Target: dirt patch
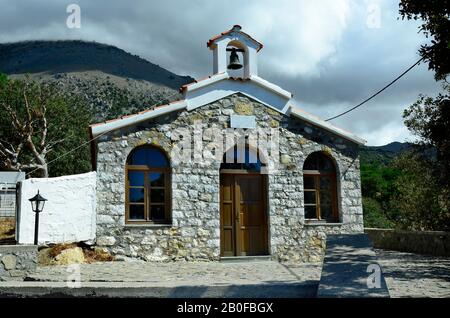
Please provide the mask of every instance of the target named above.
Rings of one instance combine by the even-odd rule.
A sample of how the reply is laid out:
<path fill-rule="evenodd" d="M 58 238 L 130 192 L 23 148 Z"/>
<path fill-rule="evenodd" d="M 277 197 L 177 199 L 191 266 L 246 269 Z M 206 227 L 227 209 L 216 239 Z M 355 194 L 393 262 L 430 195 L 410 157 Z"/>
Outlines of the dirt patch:
<path fill-rule="evenodd" d="M 60 254 L 61 254 L 61 252 L 67 249 L 69 249 L 77 247 L 77 244 L 75 243 L 71 243 L 69 244 L 57 244 L 52 247 L 50 247 L 48 254 L 50 257 L 54 258 Z"/>
<path fill-rule="evenodd" d="M 14 241 L 15 237 L 15 219 L 13 218 L 0 218 L 0 244 L 12 241 Z"/>
<path fill-rule="evenodd" d="M 107 252 L 97 249 L 83 249 L 85 257 L 87 263 L 102 262 L 106 262 L 113 261 L 115 260 L 114 256 L 113 256 Z"/>
<path fill-rule="evenodd" d="M 58 264 L 59 257 L 64 251 L 73 249 L 77 248 L 81 248 L 84 255 L 84 263 L 107 262 L 115 260 L 114 256 L 103 250 L 92 247 L 82 243 L 70 243 L 66 244 L 56 244 L 50 247 L 43 248 L 39 251 L 38 262 L 41 265 L 53 265 Z"/>

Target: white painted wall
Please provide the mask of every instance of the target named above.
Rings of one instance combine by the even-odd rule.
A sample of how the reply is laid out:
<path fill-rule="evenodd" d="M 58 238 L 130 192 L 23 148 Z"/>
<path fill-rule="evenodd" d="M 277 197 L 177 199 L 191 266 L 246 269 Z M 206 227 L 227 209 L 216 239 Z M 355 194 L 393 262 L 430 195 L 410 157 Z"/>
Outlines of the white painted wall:
<path fill-rule="evenodd" d="M 215 41 L 215 44 L 212 48 L 213 52 L 213 74 L 219 74 L 217 73 L 227 72 L 227 55 L 226 49 L 230 42 L 235 42 L 240 45 L 235 45 L 245 50 L 244 54 L 244 77 L 248 78 L 252 76 L 258 75 L 257 60 L 257 53 L 258 45 L 247 37 L 239 32 L 232 32 L 226 35 L 219 39 Z"/>
<path fill-rule="evenodd" d="M 225 79 L 192 91 L 188 91 L 186 94 L 187 109 L 190 111 L 194 109 L 213 102 L 220 99 L 239 92 L 262 103 L 267 106 L 285 114 L 289 107 L 290 97 L 286 97 L 274 92 L 266 86 L 264 87 L 252 80 L 243 82 L 239 81 Z M 284 92 L 286 91 L 279 89 Z"/>
<path fill-rule="evenodd" d="M 34 239 L 35 213 L 31 210 L 31 205 L 28 199 L 33 197 L 39 189 L 41 195 L 47 199 L 43 212 L 40 213 L 39 228 L 39 244 L 87 241 L 94 240 L 96 231 L 96 172 L 88 172 L 90 173 L 52 178 L 34 178 L 25 180 L 21 182 L 21 193 L 20 212 L 18 220 L 18 244 L 32 244 Z"/>

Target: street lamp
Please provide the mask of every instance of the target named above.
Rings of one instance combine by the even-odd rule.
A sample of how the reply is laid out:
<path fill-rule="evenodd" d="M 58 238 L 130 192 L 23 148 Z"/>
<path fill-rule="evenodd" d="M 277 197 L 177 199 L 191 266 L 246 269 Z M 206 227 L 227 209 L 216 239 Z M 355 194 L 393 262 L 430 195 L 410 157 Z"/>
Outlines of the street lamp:
<path fill-rule="evenodd" d="M 34 245 L 38 245 L 38 239 L 39 219 L 39 213 L 43 210 L 45 203 L 46 199 L 39 194 L 39 190 L 38 189 L 38 193 L 32 198 L 28 200 L 31 202 L 32 209 L 35 213 L 35 228 Z"/>

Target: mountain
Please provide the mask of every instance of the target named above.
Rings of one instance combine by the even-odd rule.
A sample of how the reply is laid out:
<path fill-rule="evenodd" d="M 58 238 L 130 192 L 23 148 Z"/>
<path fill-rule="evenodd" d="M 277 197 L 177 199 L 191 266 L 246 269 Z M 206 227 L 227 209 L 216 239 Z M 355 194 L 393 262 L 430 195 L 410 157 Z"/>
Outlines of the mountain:
<path fill-rule="evenodd" d="M 386 145 L 380 146 L 363 146 L 360 151 L 361 163 L 364 164 L 376 164 L 387 165 L 399 154 L 406 151 L 410 150 L 412 146 L 410 143 L 393 142 Z"/>
<path fill-rule="evenodd" d="M 153 107 L 156 104 L 163 104 L 180 98 L 178 87 L 195 80 L 188 76 L 179 76 L 146 60 L 113 46 L 94 42 L 74 41 L 27 41 L 23 42 L 0 44 L 0 72 L 6 73 L 10 78 L 23 78 L 27 76 L 31 79 L 47 83 L 53 83 L 59 87 L 68 94 L 75 94 L 85 98 L 92 109 L 95 117 L 93 121 L 100 121 L 136 112 Z M 383 146 L 365 146 L 361 148 L 361 164 L 381 164 L 386 165 L 398 154 L 411 148 L 411 143 L 393 142 Z"/>
<path fill-rule="evenodd" d="M 391 143 L 381 146 L 377 146 L 369 147 L 369 148 L 378 150 L 384 152 L 397 154 L 397 153 L 405 151 L 410 149 L 411 148 L 411 144 L 407 143 L 397 142 L 391 142 Z"/>
<path fill-rule="evenodd" d="M 163 104 L 181 98 L 177 89 L 181 86 L 194 80 L 188 76 L 179 76 L 144 59 L 113 46 L 94 42 L 74 41 L 28 41 L 23 42 L 0 44 L 0 72 L 6 73 L 11 79 L 28 77 L 32 80 L 48 83 L 53 83 L 67 93 L 79 95 L 87 101 L 94 113 L 94 121 L 99 121 L 137 112 L 151 107 L 155 104 Z"/>

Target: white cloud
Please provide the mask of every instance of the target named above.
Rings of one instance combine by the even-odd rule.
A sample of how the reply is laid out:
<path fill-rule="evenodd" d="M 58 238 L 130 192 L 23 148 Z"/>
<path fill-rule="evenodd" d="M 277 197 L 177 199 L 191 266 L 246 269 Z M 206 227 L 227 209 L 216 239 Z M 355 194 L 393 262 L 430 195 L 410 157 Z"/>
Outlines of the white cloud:
<path fill-rule="evenodd" d="M 366 133 L 362 133 L 361 137 L 367 140 L 367 144 L 373 146 L 380 146 L 396 141 L 404 142 L 413 140 L 413 137 L 404 125 L 400 124 L 397 122 L 390 122 L 389 124 L 383 125 L 376 130 L 372 132 Z"/>
<path fill-rule="evenodd" d="M 82 17 L 82 29 L 69 30 L 66 26 L 66 3 L 56 0 L 20 0 L 12 1 L 0 0 L 0 42 L 36 39 L 81 39 L 114 45 L 148 60 L 178 74 L 202 77 L 211 73 L 212 57 L 205 44 L 210 37 L 230 28 L 234 24 L 241 24 L 243 29 L 265 45 L 259 56 L 259 71 L 263 77 L 293 92 L 300 105 L 309 111 L 324 118 L 330 117 L 357 104 L 385 85 L 418 59 L 417 49 L 425 41 L 425 37 L 417 32 L 418 22 L 398 20 L 398 2 L 390 0 L 324 0 L 320 1 L 302 0 L 245 0 L 214 1 L 206 0 L 167 0 L 163 2 L 136 0 L 132 2 L 99 0 L 79 0 Z M 439 88 L 426 66 L 422 65 L 409 73 L 397 83 L 368 104 L 353 112 L 332 122 L 369 140 L 369 145 L 404 137 L 408 135 L 401 116 L 402 110 L 413 102 L 420 93 L 434 94 Z M 369 28 L 367 24 L 368 14 L 367 9 L 372 3 L 380 7 L 380 28 Z"/>
<path fill-rule="evenodd" d="M 268 2 L 263 6 L 259 2 L 248 7 L 243 14 L 247 14 L 250 18 L 248 22 L 248 28 L 250 32 L 254 31 L 260 41 L 267 44 L 261 56 L 261 66 L 272 72 L 290 76 L 301 74 L 305 77 L 319 73 L 317 67 L 320 61 L 334 53 L 345 29 L 350 11 L 349 1 L 344 0 L 306 1 L 286 1 Z"/>

